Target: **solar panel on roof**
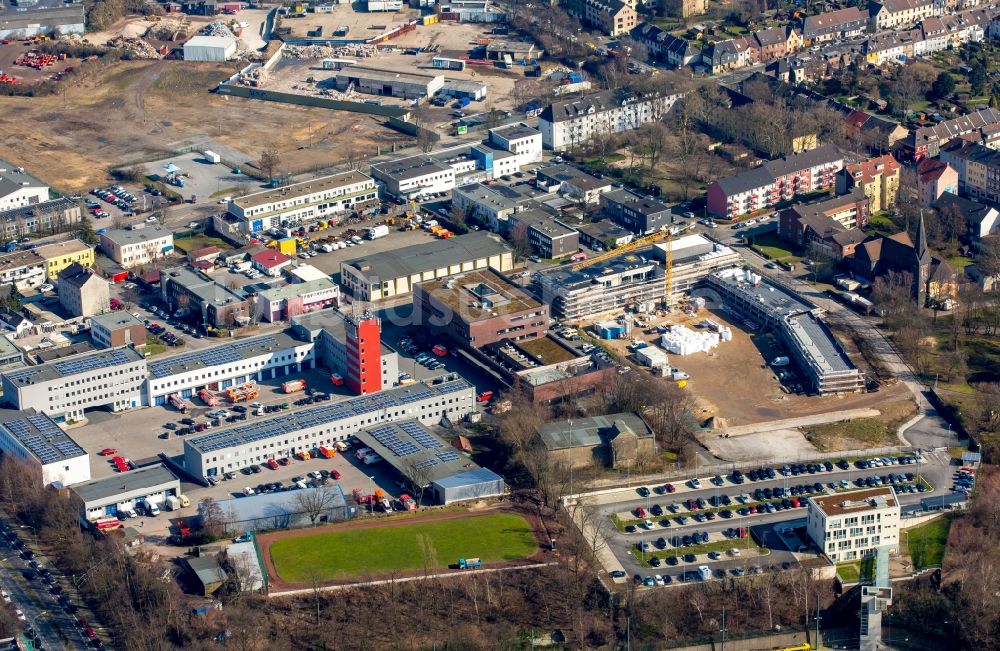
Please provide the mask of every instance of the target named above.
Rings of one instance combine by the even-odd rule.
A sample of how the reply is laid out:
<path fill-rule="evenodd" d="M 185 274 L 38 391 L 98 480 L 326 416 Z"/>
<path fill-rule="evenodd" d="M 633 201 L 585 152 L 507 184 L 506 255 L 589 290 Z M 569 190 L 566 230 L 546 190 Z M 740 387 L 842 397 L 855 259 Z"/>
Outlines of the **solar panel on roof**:
<path fill-rule="evenodd" d="M 443 463 L 447 463 L 459 460 L 460 456 L 456 452 L 449 450 L 445 451 L 436 453 L 436 455 Z"/>
<path fill-rule="evenodd" d="M 421 470 L 419 469 L 428 468 L 437 465 L 437 460 L 431 458 L 420 461 L 414 464 L 414 469 Z"/>
<path fill-rule="evenodd" d="M 73 375 L 92 371 L 101 368 L 115 365 L 126 364 L 134 360 L 122 350 L 114 350 L 106 353 L 75 359 L 71 359 L 52 363 L 52 365 L 61 375 Z"/>

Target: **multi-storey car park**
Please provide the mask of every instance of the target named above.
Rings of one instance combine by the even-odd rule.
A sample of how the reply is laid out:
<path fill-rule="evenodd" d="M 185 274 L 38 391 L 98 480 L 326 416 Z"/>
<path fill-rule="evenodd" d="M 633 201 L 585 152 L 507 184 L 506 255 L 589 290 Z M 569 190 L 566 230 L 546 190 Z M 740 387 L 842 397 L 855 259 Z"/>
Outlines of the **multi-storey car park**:
<path fill-rule="evenodd" d="M 48 416 L 33 409 L 23 411 L 4 409 L 0 411 L 0 449 L 3 453 L 39 466 L 43 485 L 47 486 L 58 483 L 64 486 L 86 481 L 91 478 L 89 458 L 88 453 L 68 435 Z"/>
<path fill-rule="evenodd" d="M 213 477 L 254 464 L 258 464 L 274 458 L 288 457 L 302 451 L 309 452 L 320 446 L 330 446 L 353 435 L 359 430 L 380 424 L 406 420 L 416 420 L 426 424 L 436 424 L 443 419 L 457 420 L 474 409 L 474 387 L 459 376 L 446 376 L 432 383 L 419 383 L 300 411 L 274 418 L 262 419 L 246 425 L 186 439 L 184 443 L 185 469 L 193 476 Z"/>
<path fill-rule="evenodd" d="M 145 405 L 144 393 L 147 376 L 147 363 L 144 357 L 131 347 L 119 347 L 25 368 L 2 374 L 3 403 L 21 410 L 34 409 L 48 414 L 57 422 L 82 419 L 85 409 L 108 406 L 113 411 L 121 411 Z"/>
<path fill-rule="evenodd" d="M 828 329 L 818 318 L 820 309 L 799 296 L 767 281 L 751 271 L 733 268 L 714 273 L 708 277 L 709 287 L 717 291 L 728 307 L 744 317 L 779 333 L 785 341 L 812 389 L 821 395 L 859 392 L 864 389 L 864 376 L 852 363 Z"/>

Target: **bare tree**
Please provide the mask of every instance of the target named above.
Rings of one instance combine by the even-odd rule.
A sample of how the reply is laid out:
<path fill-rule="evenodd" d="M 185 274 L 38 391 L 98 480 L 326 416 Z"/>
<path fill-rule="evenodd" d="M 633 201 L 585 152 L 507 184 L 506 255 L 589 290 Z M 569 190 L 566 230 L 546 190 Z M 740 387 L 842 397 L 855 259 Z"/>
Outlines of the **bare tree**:
<path fill-rule="evenodd" d="M 275 145 L 272 144 L 267 146 L 263 149 L 257 162 L 257 167 L 266 178 L 268 180 L 273 179 L 277 171 L 281 164 L 281 160 L 280 155 Z"/>
<path fill-rule="evenodd" d="M 223 535 L 225 528 L 225 515 L 221 506 L 213 497 L 206 497 L 201 501 L 200 510 L 201 526 L 203 530 L 211 536 L 217 538 Z"/>
<path fill-rule="evenodd" d="M 317 520 L 335 504 L 337 498 L 337 494 L 331 487 L 325 486 L 320 486 L 310 490 L 296 491 L 294 502 L 297 508 L 309 518 L 311 525 L 315 526 Z"/>

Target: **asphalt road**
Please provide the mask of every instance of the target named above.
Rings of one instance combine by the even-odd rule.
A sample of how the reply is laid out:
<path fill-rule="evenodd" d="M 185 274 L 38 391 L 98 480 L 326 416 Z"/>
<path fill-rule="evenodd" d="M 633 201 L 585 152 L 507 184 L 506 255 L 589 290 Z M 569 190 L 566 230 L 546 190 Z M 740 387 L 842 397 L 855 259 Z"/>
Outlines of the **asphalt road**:
<path fill-rule="evenodd" d="M 20 608 L 26 616 L 26 625 L 31 627 L 43 643 L 43 649 L 72 651 L 90 648 L 88 641 L 77 625 L 76 615 L 69 614 L 41 578 L 27 579 L 25 574 L 30 568 L 29 563 L 5 536 L 0 536 L 0 585 L 11 595 L 13 607 Z M 58 583 L 65 589 L 70 583 L 54 571 Z M 46 566 L 45 559 L 35 556 L 42 566 Z"/>
<path fill-rule="evenodd" d="M 852 465 L 849 470 L 841 470 L 835 466 L 833 471 L 784 477 L 779 474 L 775 479 L 753 482 L 747 480 L 741 485 L 733 484 L 727 477 L 722 486 L 713 486 L 706 477 L 702 479 L 702 488 L 697 491 L 675 482 L 678 492 L 671 494 L 652 494 L 643 498 L 636 493 L 634 498 L 592 507 L 600 519 L 608 518 L 614 513 L 633 512 L 638 506 L 648 510 L 656 503 L 664 509 L 664 516 L 652 517 L 654 524 L 652 531 L 641 527 L 632 535 L 609 528 L 605 534 L 610 549 L 630 576 L 668 572 L 675 575 L 703 564 L 728 571 L 736 567 L 747 568 L 757 563 L 765 568 L 780 567 L 785 563 L 795 564 L 797 556 L 791 551 L 809 542 L 802 530 L 791 536 L 782 536 L 775 532 L 777 528 L 804 526 L 805 509 L 741 516 L 735 515 L 729 519 L 717 518 L 711 521 L 696 522 L 691 516 L 698 511 L 689 511 L 683 504 L 687 499 L 708 498 L 727 494 L 733 502 L 731 509 L 739 508 L 736 498 L 741 492 L 751 495 L 757 489 L 781 487 L 786 489 L 797 484 L 839 482 L 843 479 L 852 484 L 858 477 L 911 472 L 921 475 L 934 489 L 928 492 L 898 495 L 901 505 L 918 503 L 924 497 L 949 494 L 952 484 L 952 474 L 956 469 L 947 453 L 942 451 L 924 451 L 924 463 L 861 470 Z M 653 543 L 661 536 L 667 540 L 667 549 L 673 549 L 670 537 L 706 531 L 712 542 L 721 537 L 717 534 L 734 527 L 752 527 L 756 535 L 771 551 L 767 556 L 757 557 L 752 547 L 736 558 L 723 554 L 721 559 L 712 560 L 700 555 L 694 563 L 681 562 L 677 567 L 645 568 L 639 562 L 636 544 L 645 541 Z M 733 547 L 746 549 L 747 541 L 733 540 Z M 670 527 L 662 527 L 658 522 L 671 514 Z M 676 519 L 677 515 L 689 516 L 687 523 L 682 525 Z M 673 515 L 667 507 L 676 502 L 680 509 Z M 680 559 L 684 552 L 683 548 L 676 548 L 676 556 Z"/>

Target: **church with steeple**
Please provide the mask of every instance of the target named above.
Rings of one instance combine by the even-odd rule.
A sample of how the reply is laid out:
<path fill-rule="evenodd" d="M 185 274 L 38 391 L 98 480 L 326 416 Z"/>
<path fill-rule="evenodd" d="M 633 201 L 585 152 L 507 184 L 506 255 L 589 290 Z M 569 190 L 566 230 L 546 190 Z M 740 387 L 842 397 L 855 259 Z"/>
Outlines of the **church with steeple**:
<path fill-rule="evenodd" d="M 873 236 L 857 246 L 852 262 L 854 276 L 873 282 L 878 278 L 891 273 L 909 273 L 912 280 L 911 295 L 918 305 L 926 306 L 948 298 L 956 298 L 958 289 L 958 275 L 946 260 L 934 256 L 929 252 L 923 213 L 921 215 L 915 242 L 904 232 L 889 236 Z"/>

